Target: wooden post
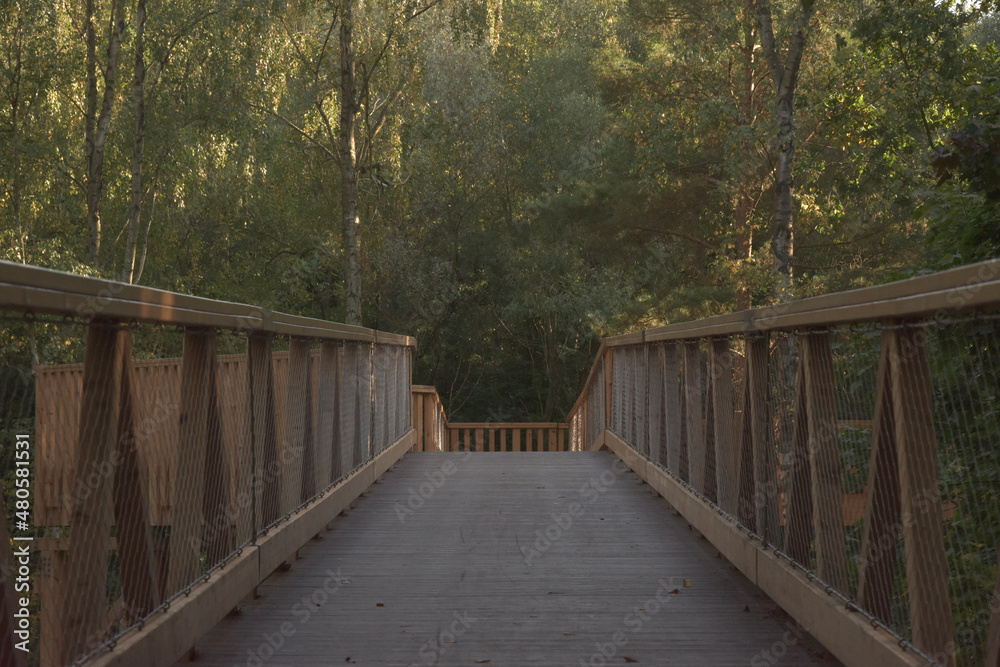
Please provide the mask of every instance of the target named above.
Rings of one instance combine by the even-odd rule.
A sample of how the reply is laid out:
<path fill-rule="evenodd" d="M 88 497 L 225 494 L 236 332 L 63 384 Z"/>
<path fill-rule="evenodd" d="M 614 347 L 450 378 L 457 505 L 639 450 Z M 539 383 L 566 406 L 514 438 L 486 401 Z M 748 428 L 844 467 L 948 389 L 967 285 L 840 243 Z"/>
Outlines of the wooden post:
<path fill-rule="evenodd" d="M 887 624 L 891 621 L 891 605 L 896 566 L 896 557 L 900 515 L 900 486 L 893 407 L 890 348 L 891 331 L 885 330 L 882 335 L 874 414 L 868 481 L 864 512 L 859 581 L 857 596 L 859 605 Z"/>
<path fill-rule="evenodd" d="M 804 377 L 804 363 L 800 363 L 797 370 L 795 386 L 794 412 L 795 418 L 789 460 L 789 480 L 787 486 L 785 539 L 785 553 L 801 564 L 809 566 L 812 539 L 813 509 L 809 452 L 809 416 L 806 398 L 806 385 Z"/>
<path fill-rule="evenodd" d="M 317 393 L 318 397 L 317 434 L 316 449 L 317 455 L 316 478 L 316 489 L 325 489 L 341 476 L 341 463 L 336 439 L 339 432 L 338 425 L 338 381 L 337 354 L 338 344 L 326 341 L 321 343 L 320 350 Z"/>
<path fill-rule="evenodd" d="M 517 452 L 521 451 L 521 428 L 514 428 L 512 436 L 512 449 Z"/>
<path fill-rule="evenodd" d="M 69 547 L 63 591 L 64 612 L 60 631 L 63 642 L 59 664 L 68 664 L 101 643 L 103 631 L 102 625 L 107 605 L 106 585 L 112 502 L 111 481 L 117 466 L 113 458 L 117 442 L 122 371 L 117 322 L 95 318 L 87 327 L 83 384 L 74 489 L 76 496 L 72 514 L 72 537 Z"/>
<path fill-rule="evenodd" d="M 679 355 L 676 343 L 667 343 L 664 347 L 664 368 L 665 424 L 667 467 L 674 474 L 681 476 L 683 416 L 679 371 Z"/>
<path fill-rule="evenodd" d="M 211 377 L 214 355 L 214 334 L 204 329 L 189 328 L 185 331 L 181 375 L 181 409 L 179 417 L 178 441 L 175 448 L 176 472 L 172 492 L 172 521 L 169 545 L 168 576 L 166 592 L 169 596 L 191 584 L 199 574 L 204 502 L 206 452 L 208 447 L 208 408 L 210 388 L 215 379 Z"/>
<path fill-rule="evenodd" d="M 305 500 L 307 492 L 312 491 L 308 478 L 314 473 L 310 458 L 312 454 L 311 384 L 309 340 L 293 337 L 290 342 L 289 351 L 287 396 L 285 411 L 285 432 L 281 450 L 282 486 L 282 513 L 287 513 L 298 506 Z"/>
<path fill-rule="evenodd" d="M 604 401 L 605 415 L 604 428 L 610 430 L 612 427 L 613 405 L 613 354 L 614 348 L 607 348 L 604 352 L 603 362 L 604 380 Z"/>
<path fill-rule="evenodd" d="M 773 445 L 769 376 L 769 342 L 766 334 L 748 337 L 749 376 L 748 380 L 750 403 L 754 480 L 754 503 L 757 531 L 767 542 L 773 544 L 778 535 L 777 489 L 776 478 L 777 461 Z"/>
<path fill-rule="evenodd" d="M 250 378 L 251 413 L 255 467 L 254 474 L 257 509 L 257 520 L 254 527 L 255 532 L 277 520 L 280 515 L 281 468 L 279 458 L 275 393 L 271 335 L 266 333 L 254 333 L 248 339 L 248 366 Z"/>
<path fill-rule="evenodd" d="M 663 348 L 661 344 L 655 344 L 647 352 L 648 366 L 647 376 L 648 386 L 648 456 L 653 461 L 662 463 L 665 461 L 663 444 L 664 436 Z"/>
<path fill-rule="evenodd" d="M 341 424 L 341 439 L 343 463 L 343 470 L 347 472 L 355 468 L 360 462 L 358 457 L 360 432 L 359 425 L 359 388 L 358 369 L 359 343 L 347 342 L 343 349 L 342 379 Z"/>
<path fill-rule="evenodd" d="M 916 327 L 894 328 L 890 342 L 892 397 L 900 475 L 901 507 L 904 516 L 913 520 L 903 522 L 907 578 L 909 586 L 912 633 L 914 644 L 948 667 L 955 665 L 952 618 L 948 587 L 948 573 L 943 536 L 943 521 L 938 480 L 937 444 L 934 430 L 931 376 L 925 348 L 925 331 Z"/>
<path fill-rule="evenodd" d="M 851 594 L 848 587 L 841 470 L 834 396 L 835 389 L 832 351 L 829 334 L 816 332 L 801 335 L 803 378 L 805 382 L 810 471 L 811 477 L 814 532 L 817 558 L 817 576 L 845 595 Z"/>
<path fill-rule="evenodd" d="M 423 428 L 424 451 L 434 451 L 433 443 L 434 443 L 435 410 L 436 406 L 431 394 L 423 396 L 423 413 L 421 416 L 421 421 Z"/>
<path fill-rule="evenodd" d="M 705 464 L 706 454 L 704 424 L 702 413 L 702 380 L 701 355 L 698 341 L 687 341 L 684 346 L 684 383 L 685 437 L 681 447 L 682 455 L 686 451 L 688 455 L 689 483 L 700 492 L 705 492 Z"/>
<path fill-rule="evenodd" d="M 738 436 L 738 478 L 737 515 L 738 520 L 752 530 L 757 531 L 755 496 L 754 454 L 752 420 L 752 402 L 750 397 L 751 389 L 749 382 L 749 355 L 747 353 L 744 366 L 744 376 L 746 380 L 743 385 L 742 408 Z"/>
<path fill-rule="evenodd" d="M 475 452 L 484 452 L 484 430 L 481 428 L 477 428 L 475 431 Z"/>
<path fill-rule="evenodd" d="M 734 412 L 731 345 L 728 339 L 713 339 L 710 344 L 710 363 L 711 391 L 713 411 L 713 436 L 715 447 L 716 476 L 719 504 L 724 511 L 735 515 L 738 492 L 738 450 L 735 446 L 733 430 Z"/>

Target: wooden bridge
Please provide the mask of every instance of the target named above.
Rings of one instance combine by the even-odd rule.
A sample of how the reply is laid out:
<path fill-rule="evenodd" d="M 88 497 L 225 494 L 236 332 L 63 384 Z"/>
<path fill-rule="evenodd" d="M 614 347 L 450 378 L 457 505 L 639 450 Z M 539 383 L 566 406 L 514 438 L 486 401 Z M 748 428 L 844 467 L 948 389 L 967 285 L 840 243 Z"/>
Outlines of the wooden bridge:
<path fill-rule="evenodd" d="M 614 665 L 930 665 L 1000 665 L 1000 589 L 996 578 L 1000 532 L 1000 393 L 998 389 L 1000 260 L 918 278 L 606 339 L 566 424 L 449 424 L 434 388 L 411 386 L 413 338 L 1 262 L 0 301 L 8 340 L 24 339 L 54 362 L 36 366 L 28 415 L 17 415 L 13 399 L 4 409 L 31 426 L 33 529 L 1 524 L 3 595 L 0 605 L 0 664 L 229 665 Z M 16 575 L 29 568 L 30 604 L 23 604 Z M 24 498 L 12 484 L 5 499 L 9 510 Z"/>

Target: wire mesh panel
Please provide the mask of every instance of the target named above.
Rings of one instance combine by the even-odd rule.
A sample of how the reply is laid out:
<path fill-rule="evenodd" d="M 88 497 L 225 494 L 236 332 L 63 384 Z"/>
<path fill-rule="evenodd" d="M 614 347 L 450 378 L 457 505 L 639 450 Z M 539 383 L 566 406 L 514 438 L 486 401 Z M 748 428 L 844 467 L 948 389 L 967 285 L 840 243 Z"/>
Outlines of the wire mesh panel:
<path fill-rule="evenodd" d="M 256 330 L 124 324 L 115 319 L 55 320 L 5 313 L 0 325 L 5 358 L 0 377 L 0 458 L 9 542 L 30 544 L 34 593 L 30 598 L 31 652 L 45 664 L 71 664 L 96 655 L 192 589 L 261 535 L 410 430 L 410 349 L 402 345 L 380 345 L 376 354 L 370 344 L 281 336 Z M 31 444 L 19 455 L 17 441 Z"/>
<path fill-rule="evenodd" d="M 865 321 L 777 328 L 760 315 L 761 327 L 739 327 L 723 336 L 684 336 L 699 325 L 664 328 L 658 342 L 610 344 L 580 397 L 586 411 L 588 441 L 600 436 L 603 415 L 610 414 L 608 430 L 731 519 L 734 530 L 744 530 L 802 570 L 850 609 L 893 633 L 910 652 L 942 665 L 994 664 L 1000 655 L 1000 485 L 1000 317 L 988 311 L 960 316 L 954 310 L 984 295 L 975 287 L 958 289 L 933 319 Z M 877 308 L 852 311 L 876 320 Z M 599 375 L 605 363 L 610 365 L 610 383 Z M 726 329 L 717 318 L 703 329 Z M 993 302 L 1000 300 L 1000 288 L 993 287 Z M 800 307 L 794 319 L 808 322 Z"/>

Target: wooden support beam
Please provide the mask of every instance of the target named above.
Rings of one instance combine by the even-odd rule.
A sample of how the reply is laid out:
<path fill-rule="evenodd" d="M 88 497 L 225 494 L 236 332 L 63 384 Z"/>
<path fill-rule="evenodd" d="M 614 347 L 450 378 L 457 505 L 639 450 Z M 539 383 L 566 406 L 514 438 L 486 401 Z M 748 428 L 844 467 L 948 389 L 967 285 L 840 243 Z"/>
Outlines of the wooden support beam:
<path fill-rule="evenodd" d="M 78 491 L 72 514 L 73 538 L 67 560 L 66 575 L 63 585 L 64 614 L 58 630 L 63 645 L 58 664 L 69 664 L 98 645 L 103 635 L 102 623 L 107 605 L 106 585 L 108 558 L 107 544 L 112 516 L 112 478 L 117 467 L 116 458 L 122 371 L 122 356 L 119 352 L 120 337 L 117 322 L 96 319 L 87 326 L 83 386 L 81 401 L 79 441 L 73 488 Z"/>
<path fill-rule="evenodd" d="M 315 494 L 314 470 L 315 466 L 313 436 L 311 362 L 310 340 L 292 337 L 289 348 L 287 398 L 285 408 L 285 435 L 282 445 L 282 512 L 287 513 Z"/>
<path fill-rule="evenodd" d="M 665 440 L 667 468 L 675 474 L 683 477 L 682 470 L 682 444 L 683 416 L 680 379 L 680 367 L 678 348 L 677 343 L 666 343 L 664 347 L 664 388 Z"/>
<path fill-rule="evenodd" d="M 740 522 L 753 531 L 757 531 L 756 510 L 754 496 L 755 487 L 753 443 L 751 388 L 749 382 L 749 355 L 745 359 L 742 405 L 738 435 L 738 479 L 737 516 Z"/>
<path fill-rule="evenodd" d="M 255 491 L 256 513 L 255 532 L 279 519 L 281 502 L 281 467 L 279 455 L 275 391 L 271 336 L 267 334 L 252 334 L 248 339 L 248 359 L 250 407 L 252 424 Z"/>
<path fill-rule="evenodd" d="M 323 342 L 320 347 L 318 378 L 317 397 L 316 482 L 316 489 L 324 489 L 339 478 L 342 473 L 338 439 L 339 431 L 338 425 L 339 409 L 339 372 L 337 360 L 338 344 Z M 412 400 L 417 400 L 416 394 Z"/>
<path fill-rule="evenodd" d="M 118 540 L 118 554 L 121 565 L 122 594 L 125 618 L 129 623 L 145 616 L 158 605 L 163 594 L 160 587 L 159 569 L 154 551 L 149 509 L 148 467 L 138 443 L 137 426 L 141 420 L 138 414 L 138 401 L 130 331 L 122 329 L 118 346 L 121 357 L 121 373 L 117 453 L 113 499 L 116 533 Z M 192 476 L 192 491 L 197 494 L 199 482 L 203 493 L 203 468 L 199 468 Z M 199 494 L 196 510 L 200 520 L 202 498 Z M 200 533 L 196 539 L 200 548 Z"/>
<path fill-rule="evenodd" d="M 947 561 L 944 548 L 942 507 L 938 482 L 937 440 L 934 433 L 933 396 L 924 329 L 915 326 L 894 328 L 890 341 L 892 393 L 901 493 L 901 512 L 911 520 L 903 522 L 907 578 L 909 586 L 913 643 L 948 667 L 955 665 L 951 607 L 949 598 Z"/>
<path fill-rule="evenodd" d="M 785 536 L 785 553 L 804 566 L 811 566 L 810 554 L 812 541 L 813 515 L 813 504 L 809 452 L 809 416 L 806 398 L 806 385 L 804 377 L 804 364 L 800 363 L 796 374 L 794 408 L 794 422 L 791 446 L 791 450 L 788 454 L 788 473 Z"/>
<path fill-rule="evenodd" d="M 204 460 L 204 473 L 205 487 L 203 513 L 206 528 L 204 536 L 207 564 L 212 567 L 222 561 L 233 548 L 231 521 L 232 508 L 230 497 L 230 481 L 233 477 L 229 461 L 226 455 L 219 401 L 218 368 L 215 334 L 208 336 L 208 350 L 205 358 L 208 368 L 205 374 L 208 379 L 207 408 L 207 447 Z"/>
<path fill-rule="evenodd" d="M 891 621 L 892 594 L 896 570 L 897 548 L 900 526 L 900 485 L 892 391 L 890 340 L 892 333 L 886 329 L 882 335 L 875 404 L 867 492 L 864 513 L 858 593 L 858 604 L 886 624 Z"/>
<path fill-rule="evenodd" d="M 726 512 L 735 515 L 737 507 L 739 454 L 734 437 L 734 414 L 732 356 L 729 339 L 713 339 L 710 343 L 710 372 L 711 384 L 713 437 L 715 449 L 716 479 L 719 506 Z"/>
<path fill-rule="evenodd" d="M 685 441 L 682 447 L 682 452 L 687 451 L 690 478 L 689 483 L 697 490 L 704 493 L 706 488 L 705 470 L 706 456 L 705 435 L 703 415 L 701 354 L 699 341 L 687 341 L 684 346 L 684 371 Z"/>
<path fill-rule="evenodd" d="M 359 366 L 360 344 L 352 342 L 346 342 L 343 349 L 342 395 L 341 436 L 343 462 L 343 471 L 349 471 L 355 468 L 360 462 L 360 441 L 361 433 L 359 421 L 360 400 L 359 393 Z"/>
<path fill-rule="evenodd" d="M 800 335 L 798 339 L 802 349 L 802 361 L 808 419 L 809 464 L 811 477 L 814 533 L 817 559 L 817 574 L 821 579 L 845 595 L 850 595 L 847 576 L 846 544 L 842 498 L 842 474 L 838 444 L 835 402 L 835 388 L 832 349 L 828 332 L 816 332 Z"/>
<path fill-rule="evenodd" d="M 210 389 L 215 380 L 211 375 L 214 365 L 214 334 L 210 330 L 189 328 L 185 331 L 181 375 L 181 410 L 179 418 L 178 441 L 175 447 L 175 476 L 172 493 L 173 520 L 171 526 L 166 594 L 170 596 L 191 584 L 199 575 L 204 503 L 206 458 L 208 443 L 208 409 Z"/>
<path fill-rule="evenodd" d="M 765 334 L 747 337 L 749 373 L 747 383 L 749 390 L 754 479 L 754 510 L 757 532 L 771 544 L 777 539 L 779 530 L 777 509 L 778 491 L 776 478 L 777 472 L 777 461 L 773 443 L 773 428 L 770 395 L 769 339 Z"/>

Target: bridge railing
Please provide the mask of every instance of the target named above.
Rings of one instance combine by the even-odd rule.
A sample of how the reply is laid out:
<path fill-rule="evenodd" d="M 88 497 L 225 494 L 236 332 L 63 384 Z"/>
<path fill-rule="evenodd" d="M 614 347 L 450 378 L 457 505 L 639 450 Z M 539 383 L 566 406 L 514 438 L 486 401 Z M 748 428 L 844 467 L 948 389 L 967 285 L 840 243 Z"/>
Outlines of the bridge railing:
<path fill-rule="evenodd" d="M 414 385 L 413 390 L 413 404 L 414 424 L 417 434 L 417 441 L 413 451 L 453 452 L 457 451 L 478 452 L 532 451 L 539 452 L 578 450 L 568 439 L 569 427 L 568 423 L 552 422 L 449 422 L 436 389 L 432 386 Z"/>
<path fill-rule="evenodd" d="M 0 380 L 4 515 L 0 532 L 0 570 L 4 574 L 0 632 L 0 664 L 25 664 L 26 654 L 16 646 L 24 639 L 35 663 L 169 664 L 304 544 L 413 444 L 410 390 L 413 338 L 223 302 L 0 262 L 0 338 L 5 362 Z M 17 573 L 29 572 L 30 593 L 14 592 Z M 10 543 L 33 554 L 11 557 Z M 16 615 L 22 595 L 29 601 L 23 616 Z"/>
<path fill-rule="evenodd" d="M 1000 510 L 1000 260 L 883 285 L 638 332 L 605 340 L 581 395 L 569 415 L 570 440 L 583 448 L 608 447 L 624 458 L 728 558 L 847 664 L 996 665 L 1000 651 L 1000 581 L 997 577 Z"/>

